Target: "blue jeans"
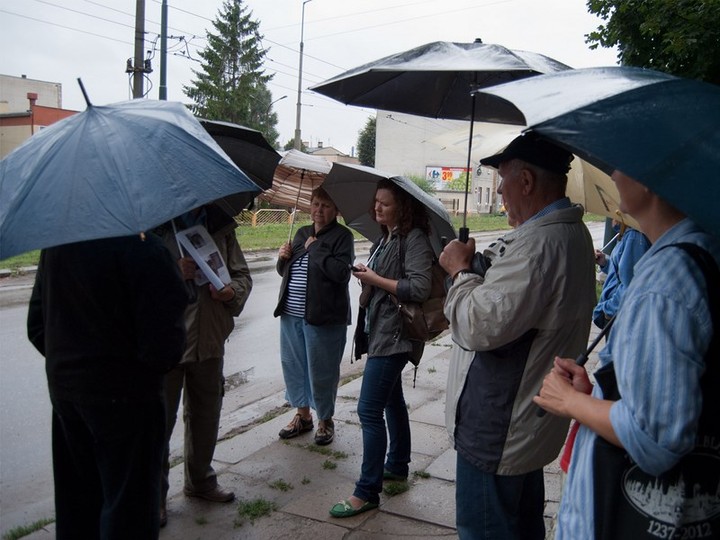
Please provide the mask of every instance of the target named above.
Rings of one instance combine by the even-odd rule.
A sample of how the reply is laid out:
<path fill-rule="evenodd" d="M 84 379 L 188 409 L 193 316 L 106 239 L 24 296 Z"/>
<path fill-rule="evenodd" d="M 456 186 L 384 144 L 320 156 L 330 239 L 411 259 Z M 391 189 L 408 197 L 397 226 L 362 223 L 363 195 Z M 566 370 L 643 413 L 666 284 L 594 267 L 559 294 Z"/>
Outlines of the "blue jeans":
<path fill-rule="evenodd" d="M 292 407 L 312 407 L 316 412 L 319 420 L 328 420 L 334 416 L 337 391 L 340 374 L 340 365 L 344 351 L 347 337 L 347 326 L 343 324 L 317 326 L 309 324 L 302 318 L 288 315 L 281 315 L 281 362 L 286 388 L 286 398 Z"/>
<path fill-rule="evenodd" d="M 544 482 L 542 469 L 521 475 L 509 476 L 502 476 L 484 472 L 470 463 L 458 453 L 457 458 L 456 489 L 456 523 L 458 535 L 461 540 L 543 540 L 545 536 L 543 513 L 544 507 Z"/>
<path fill-rule="evenodd" d="M 408 413 L 403 393 L 401 375 L 403 370 L 409 359 L 408 354 L 397 354 L 390 356 L 368 357 L 363 378 L 357 412 L 362 426 L 363 442 L 363 460 L 360 478 L 356 484 L 354 495 L 360 499 L 374 503 L 379 502 L 379 494 L 382 490 L 383 474 L 384 469 L 401 476 L 408 476 L 411 448 L 411 438 Z"/>

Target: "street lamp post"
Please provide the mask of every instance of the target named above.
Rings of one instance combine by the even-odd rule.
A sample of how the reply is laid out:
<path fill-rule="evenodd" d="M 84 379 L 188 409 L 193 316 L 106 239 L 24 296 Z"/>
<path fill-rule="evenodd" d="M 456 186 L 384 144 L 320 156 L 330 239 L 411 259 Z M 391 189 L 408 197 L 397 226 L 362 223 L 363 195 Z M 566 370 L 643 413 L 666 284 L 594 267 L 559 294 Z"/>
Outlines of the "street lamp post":
<path fill-rule="evenodd" d="M 269 124 L 269 117 L 272 107 L 275 103 L 288 97 L 287 95 L 283 95 L 283 96 L 272 101 L 268 106 L 265 113 L 265 118 L 266 124 Z M 267 126 L 269 129 L 269 125 Z"/>
<path fill-rule="evenodd" d="M 294 147 L 297 151 L 301 149 L 301 104 L 303 55 L 304 43 L 304 17 L 305 5 L 312 0 L 304 0 L 302 6 L 301 29 L 301 34 L 299 58 L 299 70 L 297 95 L 296 116 L 296 122 L 294 142 Z"/>

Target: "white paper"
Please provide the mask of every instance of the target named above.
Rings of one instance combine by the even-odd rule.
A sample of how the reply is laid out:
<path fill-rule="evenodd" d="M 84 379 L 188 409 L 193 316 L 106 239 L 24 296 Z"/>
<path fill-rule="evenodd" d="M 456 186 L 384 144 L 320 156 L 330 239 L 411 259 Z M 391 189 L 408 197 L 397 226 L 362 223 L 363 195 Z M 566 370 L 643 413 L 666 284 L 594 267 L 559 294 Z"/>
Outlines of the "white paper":
<path fill-rule="evenodd" d="M 197 225 L 177 232 L 176 237 L 182 246 L 198 265 L 198 269 L 195 279 L 195 283 L 200 286 L 210 282 L 217 290 L 221 290 L 224 286 L 230 283 L 231 279 L 225 262 L 211 236 L 203 225 Z"/>

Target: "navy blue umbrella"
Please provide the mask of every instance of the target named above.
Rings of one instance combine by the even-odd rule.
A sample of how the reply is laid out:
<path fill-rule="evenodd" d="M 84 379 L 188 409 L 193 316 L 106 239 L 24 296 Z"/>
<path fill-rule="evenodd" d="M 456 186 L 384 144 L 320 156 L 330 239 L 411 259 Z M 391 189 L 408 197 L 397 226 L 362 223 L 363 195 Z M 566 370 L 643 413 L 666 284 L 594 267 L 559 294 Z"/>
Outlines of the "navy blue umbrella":
<path fill-rule="evenodd" d="M 720 200 L 720 87 L 694 80 L 685 79 L 646 69 L 623 67 L 580 69 L 536 77 L 485 89 L 481 92 L 505 99 L 521 110 L 530 129 L 563 146 L 585 160 L 608 173 L 617 169 L 641 182 L 712 233 L 720 234 L 720 214 L 717 205 Z"/>
<path fill-rule="evenodd" d="M 92 106 L 35 134 L 0 162 L 0 259 L 35 249 L 79 241 L 141 233 L 201 205 L 234 193 L 260 190 L 230 159 L 184 105 L 172 101 L 134 100 L 106 106 Z"/>

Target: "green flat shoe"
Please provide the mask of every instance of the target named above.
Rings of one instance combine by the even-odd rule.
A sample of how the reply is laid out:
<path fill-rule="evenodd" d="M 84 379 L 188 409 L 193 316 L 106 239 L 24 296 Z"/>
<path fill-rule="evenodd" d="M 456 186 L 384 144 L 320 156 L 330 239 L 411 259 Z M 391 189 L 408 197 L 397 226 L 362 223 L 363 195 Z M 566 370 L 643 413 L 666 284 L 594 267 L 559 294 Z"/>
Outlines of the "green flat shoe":
<path fill-rule="evenodd" d="M 378 503 L 366 502 L 358 509 L 353 508 L 348 500 L 343 500 L 334 505 L 329 512 L 332 517 L 341 518 L 351 517 L 376 508 L 379 506 Z"/>
<path fill-rule="evenodd" d="M 384 481 L 407 482 L 408 478 L 407 476 L 403 476 L 395 474 L 387 470 L 384 470 L 383 475 L 383 479 Z"/>

